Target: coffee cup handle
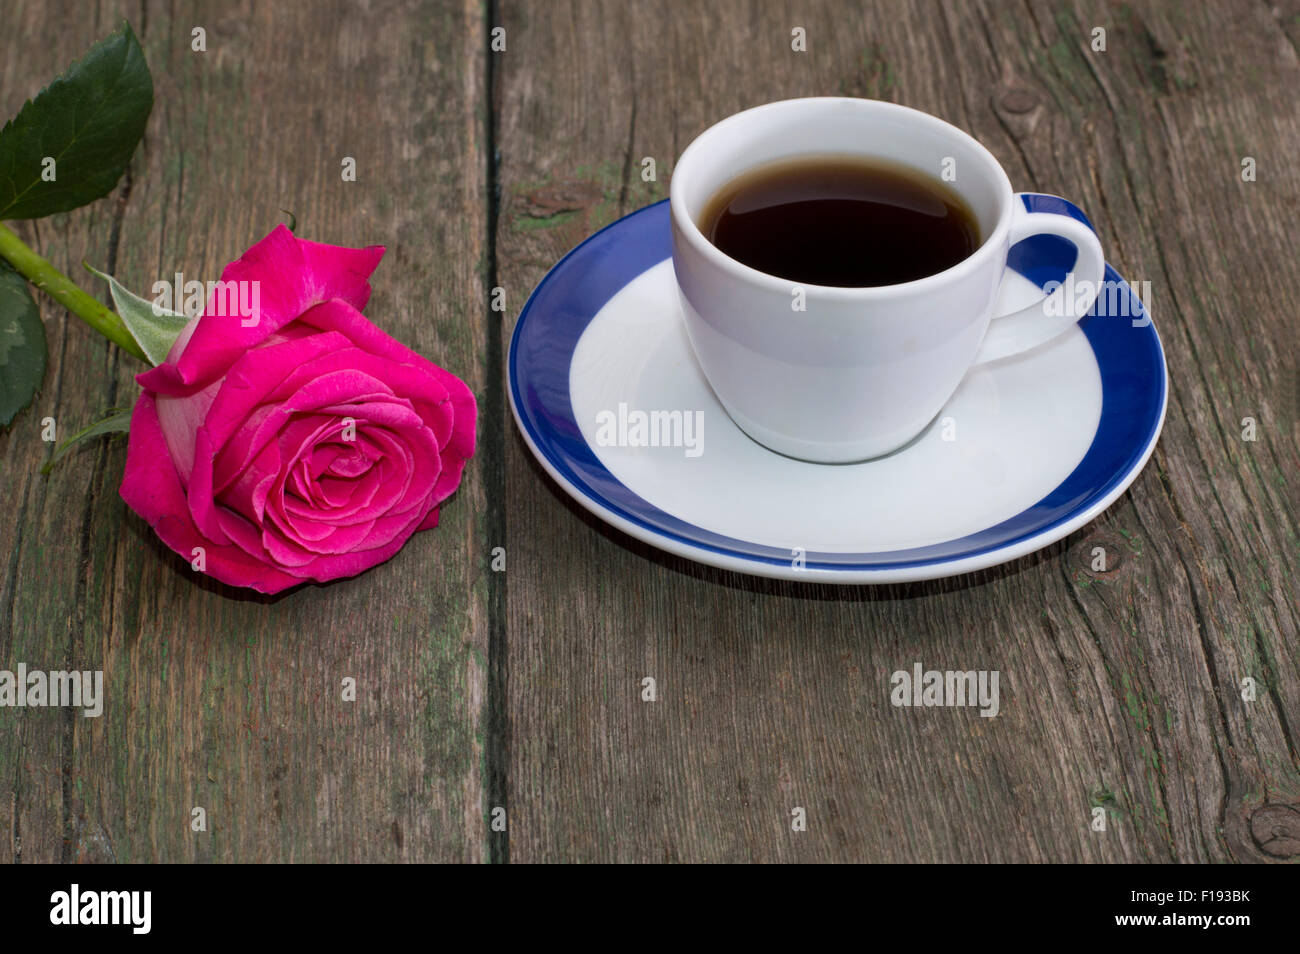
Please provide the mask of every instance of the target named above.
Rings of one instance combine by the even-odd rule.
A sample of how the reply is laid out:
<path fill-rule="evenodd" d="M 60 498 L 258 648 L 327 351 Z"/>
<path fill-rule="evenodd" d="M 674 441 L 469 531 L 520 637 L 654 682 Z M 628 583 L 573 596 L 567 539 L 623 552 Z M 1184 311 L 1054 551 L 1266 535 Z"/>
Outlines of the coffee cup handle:
<path fill-rule="evenodd" d="M 1076 247 L 1076 259 L 1065 279 L 1042 300 L 1020 310 L 994 316 L 973 363 L 982 364 L 1025 351 L 1051 340 L 1071 328 L 1090 311 L 1104 280 L 1105 260 L 1097 234 L 1078 207 L 1061 197 L 1032 193 L 1018 193 L 1013 198 L 1014 210 L 1010 229 L 1009 246 L 1040 234 L 1061 237 Z M 1087 292 L 1082 298 L 1075 290 Z"/>

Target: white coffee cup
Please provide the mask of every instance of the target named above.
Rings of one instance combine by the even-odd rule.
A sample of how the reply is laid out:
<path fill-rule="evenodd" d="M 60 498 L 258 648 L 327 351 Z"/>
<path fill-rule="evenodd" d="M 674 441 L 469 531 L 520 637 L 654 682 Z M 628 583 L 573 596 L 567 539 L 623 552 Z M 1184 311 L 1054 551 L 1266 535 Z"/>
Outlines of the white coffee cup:
<path fill-rule="evenodd" d="M 935 418 L 971 367 L 1031 349 L 1063 333 L 1090 309 L 1066 289 L 1100 288 L 1106 262 L 1094 231 L 1066 214 L 1027 211 L 995 157 L 967 133 L 929 114 L 887 102 L 850 98 L 807 98 L 772 103 L 735 114 L 704 131 L 682 153 L 671 177 L 672 256 L 687 333 L 705 376 L 732 419 L 757 442 L 788 456 L 823 463 L 860 461 L 892 452 L 915 438 Z M 947 182 L 971 206 L 983 241 L 975 252 L 951 268 L 922 279 L 888 286 L 857 288 L 802 285 L 755 270 L 720 251 L 701 231 L 698 221 L 710 199 L 733 179 L 757 167 L 802 156 L 870 156 L 898 162 Z M 1017 312 L 994 316 L 995 298 L 1013 244 L 1041 233 L 1063 237 L 1078 249 L 1072 275 L 1047 300 Z"/>

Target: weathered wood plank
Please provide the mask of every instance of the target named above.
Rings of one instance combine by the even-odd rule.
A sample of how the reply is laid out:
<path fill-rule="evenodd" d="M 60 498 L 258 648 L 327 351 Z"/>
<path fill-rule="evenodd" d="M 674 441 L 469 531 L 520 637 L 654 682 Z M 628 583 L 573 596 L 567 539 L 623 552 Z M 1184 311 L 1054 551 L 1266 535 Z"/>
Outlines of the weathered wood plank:
<path fill-rule="evenodd" d="M 552 262 L 598 226 L 663 194 L 671 159 L 705 126 L 742 107 L 789 96 L 840 93 L 887 98 L 930 111 L 973 131 L 1005 164 L 1017 187 L 1070 195 L 1094 216 L 1110 259 L 1129 278 L 1149 281 L 1173 381 L 1168 422 L 1157 456 L 1127 495 L 1091 526 L 1035 556 L 957 580 L 873 589 L 837 589 L 751 580 L 667 557 L 606 528 L 567 501 L 512 434 L 507 455 L 509 565 L 507 639 L 511 860 L 1267 860 L 1259 808 L 1300 800 L 1291 713 L 1297 712 L 1295 412 L 1279 382 L 1296 369 L 1293 219 L 1297 208 L 1294 20 L 1261 4 L 1231 4 L 1231 11 L 1184 5 L 892 3 L 783 6 L 775 4 L 636 5 L 578 2 L 561 6 L 501 5 L 509 49 L 498 57 L 501 214 L 497 230 L 499 273 L 515 310 Z M 919 661 L 931 668 L 996 669 L 1003 674 L 1003 713 L 991 721 L 963 711 L 890 708 L 888 674 Z M 1238 421 L 1249 414 L 1261 422 L 1258 442 L 1242 443 Z M 1108 548 L 1111 569 L 1096 575 L 1088 566 L 1094 545 Z M 646 189 L 637 163 L 656 157 L 661 183 Z M 1243 703 L 1238 684 L 1248 674 L 1261 681 L 1259 700 Z M 1240 181 L 1242 155 L 1260 159 L 1259 182 Z M 640 702 L 640 679 L 657 678 L 660 701 Z M 808 832 L 790 831 L 792 807 L 808 809 Z M 793 26 L 807 29 L 808 53 L 789 50 Z M 1108 832 L 1089 831 L 1092 808 L 1107 808 Z M 1107 52 L 1090 50 L 1092 27 L 1107 28 Z"/>
<path fill-rule="evenodd" d="M 6 526 L 6 656 L 104 669 L 108 703 L 102 719 L 66 719 L 55 711 L 5 715 L 0 783 L 14 791 L 24 859 L 301 861 L 480 860 L 485 852 L 481 763 L 486 658 L 484 484 L 474 464 L 435 532 L 420 534 L 391 562 L 355 579 L 263 600 L 195 577 L 118 499 L 125 445 L 104 445 L 81 453 L 46 483 L 34 474 L 47 452 L 32 424 L 47 407 L 68 428 L 108 403 L 134 400 L 133 362 L 109 351 L 76 322 L 53 338 L 57 359 L 38 412 L 28 412 L 7 441 L 2 466 L 20 488 L 18 533 Z M 482 399 L 485 361 L 483 267 L 486 233 L 482 14 L 473 3 L 426 4 L 413 1 L 379 4 L 363 16 L 346 3 L 308 5 L 192 3 L 126 6 L 154 70 L 158 102 L 136 163 L 115 254 L 108 250 L 110 203 L 74 215 L 42 248 L 70 271 L 84 257 L 113 265 L 121 279 L 140 289 L 174 274 L 208 279 L 293 210 L 302 237 L 341 244 L 387 244 L 367 312 L 379 326 L 467 379 Z M 110 27 L 117 13 L 90 24 L 42 3 L 21 9 L 27 29 L 6 34 L 5 105 L 14 108 L 17 76 L 48 77 L 52 63 L 36 69 L 23 36 L 58 38 L 59 64 Z M 357 702 L 341 702 L 341 680 L 357 679 Z M 208 831 L 191 832 L 191 810 L 206 809 Z M 344 156 L 356 158 L 357 182 L 341 180 Z M 190 50 L 194 27 L 206 29 L 207 52 Z M 46 306 L 47 321 L 68 323 Z"/>
<path fill-rule="evenodd" d="M 1076 590 L 1081 609 L 1092 622 L 1134 722 L 1130 758 L 1146 763 L 1129 793 L 1164 837 L 1174 858 L 1260 860 L 1288 853 L 1269 843 L 1269 805 L 1300 803 L 1300 770 L 1291 723 L 1300 701 L 1300 672 L 1293 649 L 1297 633 L 1297 516 L 1294 394 L 1278 383 L 1295 380 L 1297 290 L 1265 276 L 1292 276 L 1297 267 L 1291 220 L 1300 199 L 1300 172 L 1290 158 L 1300 140 L 1300 112 L 1294 98 L 1300 62 L 1272 7 L 1242 3 L 1218 10 L 1173 4 L 1118 10 L 1092 4 L 1066 14 L 1038 9 L 1035 19 L 1050 50 L 1069 43 L 1074 56 L 1053 56 L 1048 82 L 1063 96 L 1075 84 L 1104 103 L 1092 149 L 1110 151 L 1119 162 L 1090 161 L 1105 217 L 1130 274 L 1150 281 L 1167 355 L 1173 385 L 1164 436 L 1153 460 L 1161 496 L 1131 495 L 1136 523 L 1130 526 L 1170 581 L 1165 591 L 1142 581 L 1129 606 L 1115 604 L 1101 587 Z M 1120 43 L 1093 57 L 1068 40 L 1108 15 Z M 1253 183 L 1242 180 L 1242 159 L 1250 156 L 1265 170 Z M 1244 676 L 1259 682 L 1259 701 L 1246 704 L 1240 693 Z M 1258 440 L 1242 439 L 1247 416 L 1258 422 Z M 1146 646 L 1122 632 L 1151 635 Z"/>
<path fill-rule="evenodd" d="M 0 668 L 62 669 L 80 663 L 79 615 L 85 590 L 86 519 L 105 483 L 102 455 L 90 454 L 44 478 L 39 471 L 52 449 L 41 437 L 43 419 L 53 418 L 56 438 L 64 439 L 112 403 L 117 367 L 130 361 L 44 297 L 36 295 L 47 330 L 50 364 L 44 384 L 33 404 L 18 416 L 8 432 L 0 432 L 0 498 L 9 517 L 0 522 L 0 548 L 5 569 L 0 581 Z M 66 856 L 64 804 L 71 783 L 70 768 L 77 715 L 58 709 L 0 710 L 0 861 L 53 862 Z M 75 4 L 19 3 L 6 10 L 5 54 L 0 62 L 0 113 L 8 119 L 48 81 L 114 27 L 111 16 L 101 20 L 76 13 Z M 114 194 L 78 212 L 15 225 L 20 234 L 57 265 L 76 270 L 83 259 L 102 264 L 111 258 L 114 230 L 122 215 L 121 188 Z M 27 42 L 33 36 L 47 37 L 47 43 Z"/>

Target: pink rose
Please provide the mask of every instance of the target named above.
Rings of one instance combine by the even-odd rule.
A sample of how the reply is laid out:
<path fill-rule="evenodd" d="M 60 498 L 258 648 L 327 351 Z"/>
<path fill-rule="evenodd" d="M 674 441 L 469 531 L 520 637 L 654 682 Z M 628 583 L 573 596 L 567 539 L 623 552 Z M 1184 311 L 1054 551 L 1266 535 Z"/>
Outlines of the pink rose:
<path fill-rule="evenodd" d="M 352 249 L 299 240 L 282 224 L 223 271 L 222 282 L 254 282 L 261 313 L 247 322 L 210 301 L 205 316 L 189 322 L 163 364 L 137 377 L 144 390 L 133 412 L 121 496 L 174 551 L 219 580 L 270 594 L 301 583 L 353 576 L 392 557 L 415 531 L 437 526 L 440 503 L 455 491 L 475 443 L 476 401 L 465 383 L 381 332 L 360 313 L 371 293 L 368 279 L 384 252 L 383 247 Z"/>

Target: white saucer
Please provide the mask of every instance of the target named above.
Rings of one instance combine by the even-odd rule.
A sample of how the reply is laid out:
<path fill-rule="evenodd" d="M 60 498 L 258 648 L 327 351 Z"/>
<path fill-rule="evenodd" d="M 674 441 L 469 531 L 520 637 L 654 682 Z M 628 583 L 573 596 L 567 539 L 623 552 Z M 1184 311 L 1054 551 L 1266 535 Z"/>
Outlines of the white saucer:
<path fill-rule="evenodd" d="M 546 470 L 579 503 L 617 528 L 664 550 L 707 564 L 768 577 L 838 583 L 883 583 L 946 577 L 1006 562 L 1046 546 L 1092 520 L 1133 482 L 1155 447 L 1166 405 L 1166 370 L 1158 337 L 1141 304 L 1111 268 L 1106 276 L 1123 290 L 1118 301 L 1103 301 L 1074 329 L 1037 350 L 972 370 L 940 414 L 914 442 L 890 456 L 859 464 L 821 465 L 786 458 L 755 443 L 732 422 L 711 391 L 694 358 L 676 303 L 666 204 L 660 203 L 622 219 L 583 243 L 550 272 L 527 303 L 514 330 L 509 363 L 511 405 L 526 441 Z M 1003 285 L 1000 311 L 1043 297 L 1040 286 L 1069 267 L 1071 247 L 1031 240 L 1013 249 L 1012 271 Z"/>

